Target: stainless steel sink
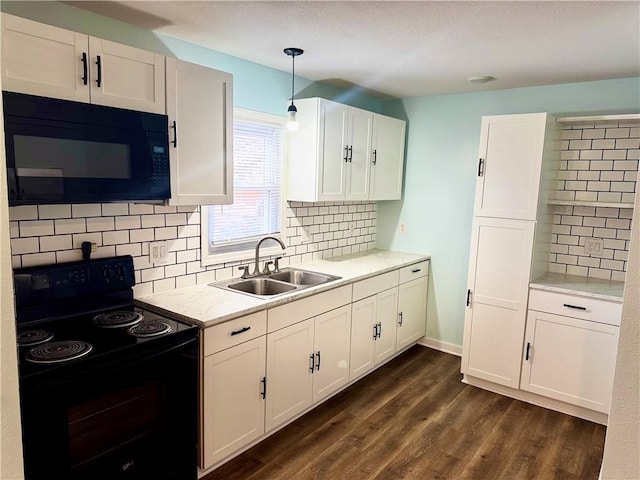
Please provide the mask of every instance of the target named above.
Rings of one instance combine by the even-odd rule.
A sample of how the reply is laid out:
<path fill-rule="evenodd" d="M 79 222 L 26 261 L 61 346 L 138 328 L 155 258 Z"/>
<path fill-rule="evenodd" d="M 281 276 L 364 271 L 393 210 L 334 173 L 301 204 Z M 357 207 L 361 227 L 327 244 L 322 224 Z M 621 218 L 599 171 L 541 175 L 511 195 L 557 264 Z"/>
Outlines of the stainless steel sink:
<path fill-rule="evenodd" d="M 269 278 L 254 278 L 252 279 L 242 280 L 231 283 L 227 285 L 227 288 L 255 295 L 264 296 L 271 296 L 295 290 L 297 286 L 287 283 L 276 281 Z"/>
<path fill-rule="evenodd" d="M 267 298 L 326 283 L 331 281 L 340 279 L 341 277 L 291 268 L 285 268 L 279 272 L 246 279 L 236 278 L 220 282 L 209 284 L 215 287 L 234 291 L 261 298 Z"/>
<path fill-rule="evenodd" d="M 339 279 L 340 277 L 324 274 L 302 270 L 288 268 L 276 273 L 271 273 L 268 277 L 272 279 L 278 280 L 296 285 L 312 286 L 322 284 L 334 280 Z"/>

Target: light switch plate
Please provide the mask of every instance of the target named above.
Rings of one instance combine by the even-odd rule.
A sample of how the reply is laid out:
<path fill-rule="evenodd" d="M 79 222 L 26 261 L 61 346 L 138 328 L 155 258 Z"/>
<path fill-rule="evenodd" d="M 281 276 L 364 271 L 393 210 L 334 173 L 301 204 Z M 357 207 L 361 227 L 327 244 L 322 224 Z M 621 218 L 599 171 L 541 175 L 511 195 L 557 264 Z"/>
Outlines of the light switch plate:
<path fill-rule="evenodd" d="M 155 265 L 156 264 L 163 264 L 167 263 L 168 251 L 167 241 L 160 241 L 158 242 L 151 242 L 149 247 L 150 263 Z"/>
<path fill-rule="evenodd" d="M 599 238 L 585 238 L 585 254 L 591 256 L 602 257 L 604 254 L 603 243 L 603 239 Z"/>

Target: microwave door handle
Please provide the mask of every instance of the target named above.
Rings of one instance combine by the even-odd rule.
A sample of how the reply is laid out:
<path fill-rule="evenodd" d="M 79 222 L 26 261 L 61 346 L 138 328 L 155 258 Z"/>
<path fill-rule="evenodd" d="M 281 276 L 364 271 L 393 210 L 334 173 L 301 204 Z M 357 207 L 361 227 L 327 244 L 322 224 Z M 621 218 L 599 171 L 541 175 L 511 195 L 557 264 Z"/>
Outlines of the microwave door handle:
<path fill-rule="evenodd" d="M 101 56 L 97 54 L 96 66 L 97 64 L 97 77 L 96 84 L 97 82 L 97 87 L 101 87 L 102 65 L 101 67 Z"/>

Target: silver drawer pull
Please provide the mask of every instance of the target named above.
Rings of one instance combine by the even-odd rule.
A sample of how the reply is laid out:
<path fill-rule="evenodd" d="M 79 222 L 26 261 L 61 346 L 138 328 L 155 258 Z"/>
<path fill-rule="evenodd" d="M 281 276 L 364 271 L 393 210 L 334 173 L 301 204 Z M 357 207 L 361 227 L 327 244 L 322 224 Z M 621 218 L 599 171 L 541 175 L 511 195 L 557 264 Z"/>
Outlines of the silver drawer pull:
<path fill-rule="evenodd" d="M 586 312 L 586 307 L 577 306 L 569 304 L 563 304 L 564 307 L 580 310 L 585 310 Z"/>
<path fill-rule="evenodd" d="M 239 330 L 233 331 L 231 332 L 231 336 L 237 335 L 245 332 L 250 330 L 252 328 L 249 326 L 245 327 L 244 327 Z"/>

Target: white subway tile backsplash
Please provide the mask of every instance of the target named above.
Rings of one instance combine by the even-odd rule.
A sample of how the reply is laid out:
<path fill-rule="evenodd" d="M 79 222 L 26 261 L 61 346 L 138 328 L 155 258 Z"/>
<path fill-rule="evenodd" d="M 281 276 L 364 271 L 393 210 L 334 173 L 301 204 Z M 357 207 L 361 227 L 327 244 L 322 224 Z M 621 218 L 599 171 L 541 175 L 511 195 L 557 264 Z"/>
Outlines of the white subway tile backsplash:
<path fill-rule="evenodd" d="M 72 217 L 100 217 L 102 214 L 101 204 L 72 204 Z"/>
<path fill-rule="evenodd" d="M 72 235 L 56 235 L 52 236 L 40 236 L 40 251 L 43 252 L 63 250 L 68 250 L 72 249 Z"/>
<path fill-rule="evenodd" d="M 83 233 L 87 231 L 86 226 L 86 219 L 82 218 L 75 219 L 54 219 L 54 226 L 55 234 Z"/>
<path fill-rule="evenodd" d="M 11 240 L 11 246 L 12 254 L 26 254 L 35 253 L 39 252 L 39 237 L 31 237 L 29 238 L 16 238 Z"/>
<path fill-rule="evenodd" d="M 107 216 L 116 216 L 129 215 L 129 204 L 125 203 L 106 203 L 102 205 L 102 215 Z"/>
<path fill-rule="evenodd" d="M 138 215 L 126 215 L 122 216 L 115 216 L 115 230 L 133 229 L 137 229 L 141 228 L 141 217 Z"/>
<path fill-rule="evenodd" d="M 630 128 L 626 127 L 622 128 L 607 128 L 606 131 L 606 135 L 605 133 L 606 138 L 629 138 L 630 134 Z"/>
<path fill-rule="evenodd" d="M 40 253 L 21 255 L 21 267 L 27 267 L 45 264 L 56 263 L 56 254 L 53 252 L 49 252 L 45 253 Z"/>
<path fill-rule="evenodd" d="M 91 218 L 86 218 L 87 232 L 110 231 L 115 229 L 115 222 L 114 217 L 95 217 Z"/>
<path fill-rule="evenodd" d="M 49 235 L 54 235 L 54 220 L 28 220 L 26 221 L 19 221 L 19 231 L 21 237 L 33 237 Z"/>
<path fill-rule="evenodd" d="M 597 124 L 580 123 L 567 126 L 563 133 L 564 142 L 560 165 L 557 199 L 591 202 L 621 203 L 634 203 L 638 178 L 638 160 L 640 156 L 640 128 L 606 120 Z M 633 209 L 623 209 L 616 207 L 566 206 L 555 206 L 552 242 L 550 246 L 550 271 L 623 281 L 627 265 L 628 247 Z M 601 238 L 605 247 L 600 257 L 590 256 L 584 251 L 585 239 L 591 237 Z M 566 231 L 566 225 L 571 225 L 570 233 Z M 588 188 L 582 187 L 585 181 Z M 574 257 L 578 259 L 575 266 Z M 580 163 L 588 160 L 588 164 Z M 590 140 L 590 145 L 584 142 Z"/>
<path fill-rule="evenodd" d="M 38 218 L 41 219 L 71 218 L 71 205 L 38 205 Z"/>
<path fill-rule="evenodd" d="M 200 247 L 200 207 L 169 207 L 140 204 L 115 204 L 49 205 L 39 211 L 37 207 L 10 207 L 12 246 L 12 263 L 14 267 L 81 260 L 80 246 L 83 241 L 95 242 L 97 249 L 91 256 L 95 258 L 117 255 L 132 255 L 137 284 L 134 288 L 135 296 L 238 276 L 239 262 L 202 267 Z M 375 248 L 376 204 L 371 202 L 332 202 L 310 203 L 290 202 L 285 210 L 288 240 L 287 256 L 280 261 L 282 266 L 288 265 L 290 261 L 334 256 Z M 149 261 L 149 241 L 166 240 L 169 252 L 166 265 L 152 265 Z M 338 246 L 338 239 L 342 240 L 342 245 Z M 243 261 L 248 264 L 253 258 Z"/>
<path fill-rule="evenodd" d="M 9 217 L 10 221 L 30 220 L 34 220 L 38 219 L 38 210 L 37 206 L 33 205 L 27 206 L 21 206 L 11 207 L 9 210 Z"/>

